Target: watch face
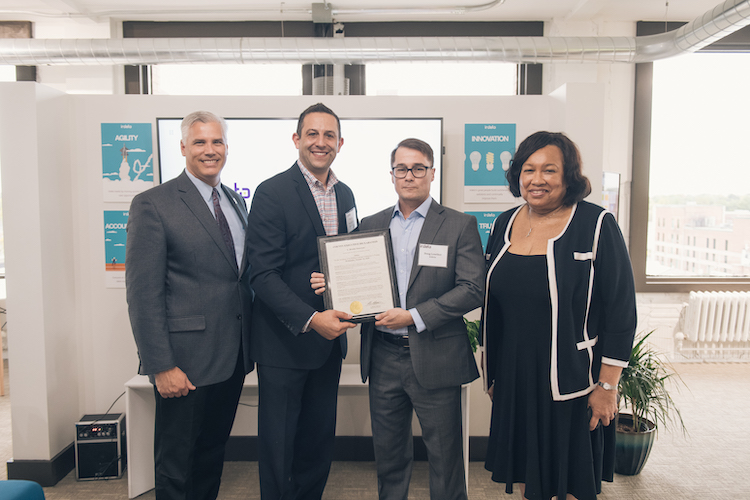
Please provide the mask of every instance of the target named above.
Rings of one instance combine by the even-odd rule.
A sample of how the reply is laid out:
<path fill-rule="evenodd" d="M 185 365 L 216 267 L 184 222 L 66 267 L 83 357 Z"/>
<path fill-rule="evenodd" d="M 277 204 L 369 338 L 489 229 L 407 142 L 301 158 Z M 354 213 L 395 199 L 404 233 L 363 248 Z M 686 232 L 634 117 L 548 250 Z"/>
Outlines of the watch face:
<path fill-rule="evenodd" d="M 598 386 L 599 385 L 606 390 L 613 390 L 614 388 L 613 386 L 605 382 L 601 382 L 602 381 L 598 382 Z"/>

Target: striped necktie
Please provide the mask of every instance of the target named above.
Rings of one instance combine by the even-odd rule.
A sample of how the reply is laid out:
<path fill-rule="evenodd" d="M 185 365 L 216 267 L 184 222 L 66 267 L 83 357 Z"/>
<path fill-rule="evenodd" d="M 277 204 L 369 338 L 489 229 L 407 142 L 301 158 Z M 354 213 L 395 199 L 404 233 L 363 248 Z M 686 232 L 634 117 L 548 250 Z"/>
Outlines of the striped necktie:
<path fill-rule="evenodd" d="M 220 229 L 223 239 L 233 258 L 236 264 L 236 253 L 232 235 L 226 218 L 220 206 L 220 201 L 217 189 L 213 187 L 212 194 L 212 200 L 216 219 Z"/>

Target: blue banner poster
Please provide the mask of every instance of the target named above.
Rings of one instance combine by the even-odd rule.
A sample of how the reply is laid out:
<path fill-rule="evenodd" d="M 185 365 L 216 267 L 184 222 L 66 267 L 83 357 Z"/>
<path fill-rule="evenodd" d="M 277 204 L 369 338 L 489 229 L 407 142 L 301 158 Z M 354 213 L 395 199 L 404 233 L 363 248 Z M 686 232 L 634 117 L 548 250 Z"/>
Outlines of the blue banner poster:
<path fill-rule="evenodd" d="M 125 288 L 125 278 L 126 230 L 129 211 L 119 211 L 104 211 L 104 235 L 105 257 L 105 286 L 108 288 Z"/>
<path fill-rule="evenodd" d="M 101 123 L 102 151 L 103 198 L 105 202 L 124 202 L 129 203 L 135 195 L 152 187 L 154 178 L 153 170 L 152 128 L 150 123 Z"/>
<path fill-rule="evenodd" d="M 516 138 L 516 124 L 465 124 L 464 193 L 464 203 L 507 203 L 515 201 L 508 188 L 505 173 L 508 169 L 515 150 Z"/>
<path fill-rule="evenodd" d="M 464 212 L 477 218 L 478 229 L 482 244 L 483 249 L 485 252 L 488 240 L 494 220 L 503 212 L 501 211 L 488 212 L 474 211 Z"/>

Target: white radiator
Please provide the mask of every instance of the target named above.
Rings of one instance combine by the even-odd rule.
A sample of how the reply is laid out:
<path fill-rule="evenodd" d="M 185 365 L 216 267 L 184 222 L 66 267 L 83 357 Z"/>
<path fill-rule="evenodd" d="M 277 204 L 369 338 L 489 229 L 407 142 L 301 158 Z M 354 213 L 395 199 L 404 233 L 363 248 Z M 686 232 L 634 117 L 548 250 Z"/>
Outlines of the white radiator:
<path fill-rule="evenodd" d="M 688 303 L 684 304 L 678 324 L 675 330 L 676 351 L 688 357 L 717 359 L 734 358 L 747 358 L 750 354 L 750 292 L 691 292 Z"/>

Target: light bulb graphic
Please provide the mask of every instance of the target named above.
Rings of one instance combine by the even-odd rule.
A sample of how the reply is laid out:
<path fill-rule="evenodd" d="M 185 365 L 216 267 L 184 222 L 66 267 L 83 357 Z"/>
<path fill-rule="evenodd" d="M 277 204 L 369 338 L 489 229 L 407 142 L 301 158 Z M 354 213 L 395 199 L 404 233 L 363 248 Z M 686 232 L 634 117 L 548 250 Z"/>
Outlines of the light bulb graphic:
<path fill-rule="evenodd" d="M 494 153 L 490 152 L 488 152 L 486 156 L 486 167 L 488 171 L 492 171 L 494 168 Z"/>
<path fill-rule="evenodd" d="M 512 158 L 512 154 L 508 151 L 503 151 L 500 155 L 500 160 L 502 164 L 502 168 L 505 172 L 506 171 L 508 170 L 510 166 L 510 162 Z"/>
<path fill-rule="evenodd" d="M 480 152 L 476 151 L 472 151 L 469 156 L 470 162 L 471 160 L 472 170 L 474 171 L 478 171 L 479 169 L 479 164 L 482 158 L 482 154 Z"/>

